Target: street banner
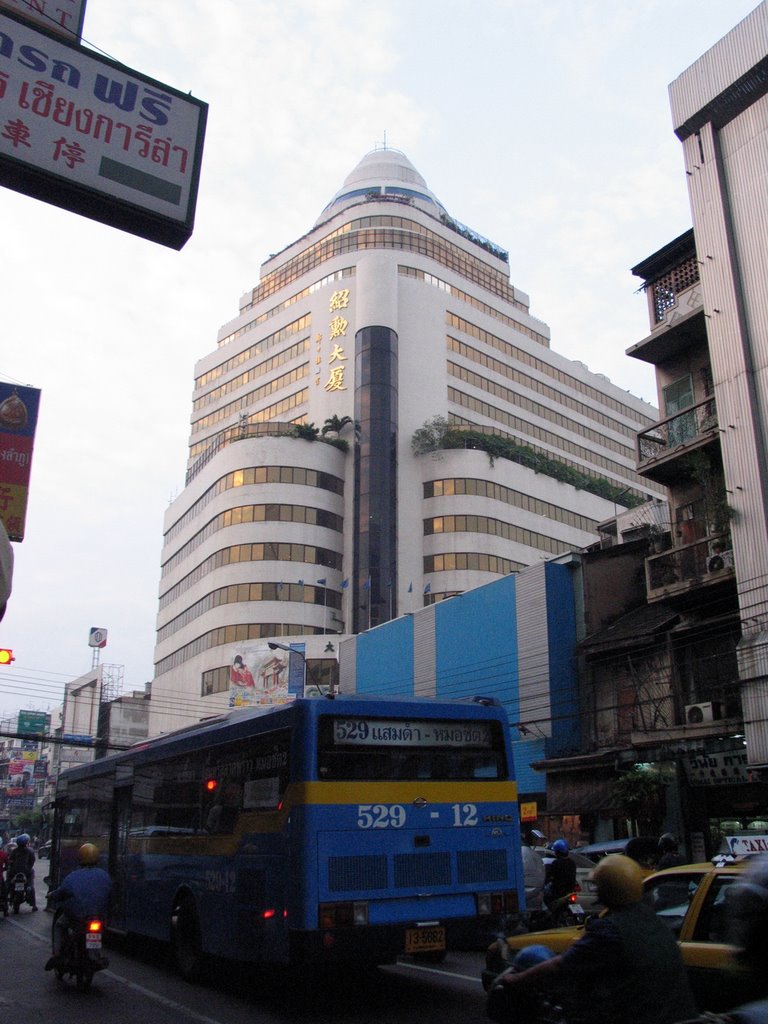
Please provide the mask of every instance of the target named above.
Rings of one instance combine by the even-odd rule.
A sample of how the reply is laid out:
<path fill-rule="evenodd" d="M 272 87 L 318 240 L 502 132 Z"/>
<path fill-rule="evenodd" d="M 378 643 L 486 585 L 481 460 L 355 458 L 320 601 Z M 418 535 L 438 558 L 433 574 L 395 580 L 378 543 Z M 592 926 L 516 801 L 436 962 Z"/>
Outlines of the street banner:
<path fill-rule="evenodd" d="M 19 385 L 0 383 L 0 517 L 10 540 L 19 542 L 24 539 L 25 524 L 33 450 L 41 390 Z"/>

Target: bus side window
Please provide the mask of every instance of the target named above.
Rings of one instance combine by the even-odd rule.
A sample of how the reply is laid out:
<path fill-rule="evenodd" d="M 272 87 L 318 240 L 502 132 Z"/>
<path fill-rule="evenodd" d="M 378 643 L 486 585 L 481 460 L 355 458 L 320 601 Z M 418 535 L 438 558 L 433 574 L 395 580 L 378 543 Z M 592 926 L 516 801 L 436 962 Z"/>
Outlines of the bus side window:
<path fill-rule="evenodd" d="M 233 832 L 238 818 L 242 800 L 242 787 L 238 782 L 226 781 L 219 787 L 213 804 L 206 817 L 205 828 L 208 832 L 222 834 Z"/>

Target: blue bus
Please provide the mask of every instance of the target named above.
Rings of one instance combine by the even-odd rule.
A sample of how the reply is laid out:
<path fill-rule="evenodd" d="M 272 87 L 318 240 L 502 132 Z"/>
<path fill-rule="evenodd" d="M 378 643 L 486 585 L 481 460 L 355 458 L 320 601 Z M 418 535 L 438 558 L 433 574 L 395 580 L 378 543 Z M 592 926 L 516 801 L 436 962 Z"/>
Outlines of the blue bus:
<path fill-rule="evenodd" d="M 77 865 L 77 849 L 84 841 L 95 843 L 112 878 L 114 903 L 108 924 L 117 931 L 167 941 L 180 973 L 192 979 L 212 956 L 262 964 L 327 965 L 353 961 L 377 964 L 394 961 L 401 953 L 438 959 L 449 948 L 484 948 L 501 916 L 523 910 L 524 895 L 516 786 L 505 709 L 491 698 L 447 702 L 412 698 L 338 697 L 331 699 L 299 699 L 281 706 L 238 709 L 61 773 L 56 791 L 52 875 L 57 882 Z"/>

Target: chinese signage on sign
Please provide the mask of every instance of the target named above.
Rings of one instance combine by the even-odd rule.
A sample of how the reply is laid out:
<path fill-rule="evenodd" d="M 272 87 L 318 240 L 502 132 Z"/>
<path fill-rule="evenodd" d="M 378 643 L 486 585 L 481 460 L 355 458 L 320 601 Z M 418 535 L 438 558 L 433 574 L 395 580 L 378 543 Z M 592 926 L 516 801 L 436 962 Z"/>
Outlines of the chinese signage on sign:
<path fill-rule="evenodd" d="M 0 383 L 0 517 L 11 541 L 22 541 L 24 537 L 25 522 L 32 456 L 40 395 L 40 390 Z"/>
<path fill-rule="evenodd" d="M 76 42 L 80 42 L 85 11 L 85 0 L 0 0 L 0 6 L 17 13 L 26 19 Z"/>
<path fill-rule="evenodd" d="M 30 27 L 8 14 L 0 13 L 0 185 L 179 250 L 192 234 L 207 109 L 206 104 L 93 53 Z"/>
<path fill-rule="evenodd" d="M 342 342 L 335 339 L 345 339 L 349 323 L 348 319 L 338 311 L 348 310 L 350 298 L 349 289 L 342 289 L 333 292 L 329 304 L 329 312 L 337 314 L 329 321 L 329 340 L 334 342 L 328 360 L 328 376 L 323 389 L 329 393 L 347 390 L 345 382 L 345 373 L 347 358 Z M 315 383 L 319 385 L 321 381 L 322 347 L 323 334 L 316 334 L 315 339 L 317 354 L 316 360 L 317 372 Z"/>

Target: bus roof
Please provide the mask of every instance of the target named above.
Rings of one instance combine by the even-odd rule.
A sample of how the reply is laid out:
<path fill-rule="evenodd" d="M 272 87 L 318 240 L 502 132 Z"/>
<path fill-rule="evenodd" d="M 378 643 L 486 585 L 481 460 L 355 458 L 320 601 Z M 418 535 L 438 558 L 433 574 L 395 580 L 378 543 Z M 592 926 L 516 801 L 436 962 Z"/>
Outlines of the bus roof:
<path fill-rule="evenodd" d="M 233 709 L 170 732 L 138 742 L 127 749 L 82 765 L 74 766 L 63 771 L 59 778 L 64 781 L 75 780 L 104 772 L 119 763 L 141 763 L 182 754 L 194 749 L 223 741 L 222 732 L 226 734 L 226 740 L 234 740 L 248 736 L 253 723 L 267 719 L 278 728 L 297 717 L 316 718 L 324 714 L 344 715 L 369 714 L 374 706 L 381 713 L 418 713 L 427 717 L 452 716 L 460 712 L 470 718 L 499 718 L 506 721 L 506 711 L 497 699 L 482 696 L 451 699 L 388 695 L 356 694 L 347 696 L 337 695 L 334 699 L 300 698 L 284 704 L 255 706 Z"/>

